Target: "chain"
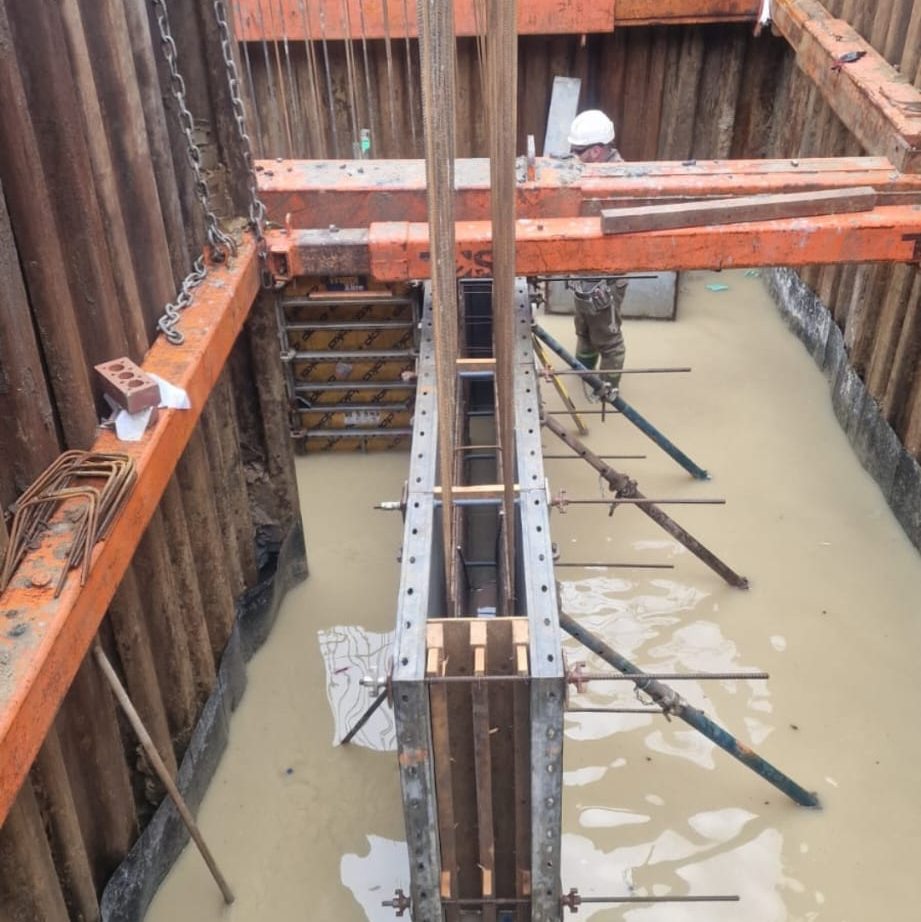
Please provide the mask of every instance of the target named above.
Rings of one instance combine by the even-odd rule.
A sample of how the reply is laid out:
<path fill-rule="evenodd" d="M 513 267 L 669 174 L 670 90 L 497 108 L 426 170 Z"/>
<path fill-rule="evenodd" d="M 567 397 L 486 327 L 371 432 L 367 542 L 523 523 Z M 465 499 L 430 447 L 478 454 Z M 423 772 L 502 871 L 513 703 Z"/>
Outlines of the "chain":
<path fill-rule="evenodd" d="M 194 262 L 192 272 L 182 281 L 178 296 L 175 302 L 166 305 L 163 315 L 158 322 L 158 327 L 164 334 L 166 338 L 171 344 L 178 345 L 184 343 L 184 335 L 176 328 L 180 318 L 180 312 L 189 306 L 192 300 L 192 293 L 206 278 L 207 272 L 203 255 Z"/>
<path fill-rule="evenodd" d="M 236 244 L 232 237 L 221 230 L 217 218 L 210 205 L 208 188 L 202 170 L 202 154 L 194 136 L 194 119 L 186 104 L 186 85 L 177 65 L 178 50 L 170 29 L 168 14 L 164 0 L 152 0 L 156 15 L 164 57 L 168 66 L 172 93 L 177 106 L 180 129 L 186 138 L 188 160 L 193 173 L 195 193 L 200 203 L 204 217 L 211 261 L 220 263 L 236 253 Z M 203 282 L 207 272 L 204 257 L 199 257 L 193 265 L 193 269 L 181 284 L 179 294 L 175 302 L 166 306 L 163 315 L 158 322 L 158 327 L 170 343 L 178 345 L 184 341 L 184 335 L 176 328 L 181 313 L 191 302 L 193 290 Z"/>
<path fill-rule="evenodd" d="M 262 265 L 263 287 L 272 288 L 272 279 L 267 267 L 267 243 L 264 235 L 266 216 L 266 209 L 258 194 L 258 186 L 251 141 L 246 129 L 245 108 L 240 89 L 240 82 L 234 52 L 234 40 L 231 32 L 224 0 L 213 0 L 214 13 L 220 34 L 222 53 L 227 75 L 228 86 L 235 120 L 240 141 L 246 174 L 249 194 L 249 222 L 256 241 L 257 253 Z"/>

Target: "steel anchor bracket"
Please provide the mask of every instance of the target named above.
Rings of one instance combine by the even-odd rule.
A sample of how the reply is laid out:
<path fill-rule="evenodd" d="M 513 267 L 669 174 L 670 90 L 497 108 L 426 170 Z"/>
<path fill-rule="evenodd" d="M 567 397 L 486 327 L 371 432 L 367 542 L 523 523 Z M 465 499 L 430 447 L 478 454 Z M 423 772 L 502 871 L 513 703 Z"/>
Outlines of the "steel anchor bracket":
<path fill-rule="evenodd" d="M 561 896 L 561 906 L 564 908 L 569 908 L 572 913 L 578 913 L 579 907 L 582 903 L 582 899 L 577 888 L 571 888 L 568 893 L 568 894 Z"/>
<path fill-rule="evenodd" d="M 396 917 L 402 917 L 411 907 L 411 898 L 405 895 L 403 889 L 396 889 L 393 900 L 384 900 L 381 905 L 385 907 L 394 908 Z"/>

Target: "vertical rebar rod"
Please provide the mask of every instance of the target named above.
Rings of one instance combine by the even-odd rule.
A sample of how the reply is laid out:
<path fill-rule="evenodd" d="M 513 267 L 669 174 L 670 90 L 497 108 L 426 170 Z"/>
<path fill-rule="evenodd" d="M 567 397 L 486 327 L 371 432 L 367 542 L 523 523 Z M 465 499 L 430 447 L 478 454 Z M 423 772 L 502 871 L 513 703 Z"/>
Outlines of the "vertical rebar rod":
<path fill-rule="evenodd" d="M 433 335 L 436 371 L 436 397 L 438 412 L 439 479 L 445 508 L 451 510 L 453 502 L 454 450 L 456 417 L 458 313 L 458 299 L 455 263 L 455 75 L 454 0 L 418 0 L 418 8 L 429 231 L 432 260 Z M 442 531 L 447 604 L 449 615 L 453 615 L 456 595 L 454 517 L 442 511 Z"/>
<path fill-rule="evenodd" d="M 97 639 L 94 644 L 93 651 L 96 660 L 117 701 L 127 717 L 151 764 L 175 805 L 180 815 L 220 890 L 226 904 L 234 903 L 234 895 L 203 838 L 194 818 L 165 765 L 148 732 L 112 665 Z"/>
<path fill-rule="evenodd" d="M 503 490 L 502 517 L 502 602 L 505 615 L 515 614 L 515 483 L 516 479 L 514 385 L 515 287 L 515 145 L 517 133 L 517 0 L 490 0 L 486 41 L 486 66 L 488 78 L 488 120 L 490 160 L 493 282 L 492 289 L 492 309 L 495 368 L 494 382 L 497 411 L 497 432 Z"/>
<path fill-rule="evenodd" d="M 697 464 L 618 394 L 612 398 L 608 396 L 606 385 L 602 378 L 593 374 L 553 336 L 538 324 L 534 324 L 533 331 L 545 344 L 573 369 L 586 372 L 583 378 L 601 398 L 610 404 L 661 448 L 696 479 L 705 480 L 710 478 L 708 472 Z"/>
<path fill-rule="evenodd" d="M 623 674 L 636 677 L 635 687 L 649 696 L 667 713 L 678 717 L 777 788 L 799 805 L 811 807 L 820 807 L 818 795 L 806 790 L 706 716 L 686 702 L 677 692 L 657 680 L 647 676 L 637 667 L 573 618 L 564 612 L 560 612 L 560 627 L 610 665 Z"/>

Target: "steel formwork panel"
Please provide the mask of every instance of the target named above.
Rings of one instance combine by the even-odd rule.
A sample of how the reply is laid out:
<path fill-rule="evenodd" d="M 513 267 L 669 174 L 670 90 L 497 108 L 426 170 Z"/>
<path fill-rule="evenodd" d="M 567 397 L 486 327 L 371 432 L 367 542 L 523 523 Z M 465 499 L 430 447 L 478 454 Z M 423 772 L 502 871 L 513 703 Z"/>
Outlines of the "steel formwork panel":
<path fill-rule="evenodd" d="M 444 918 L 440 886 L 442 875 L 430 701 L 426 681 L 427 623 L 442 616 L 444 588 L 438 518 L 443 512 L 436 491 L 437 454 L 434 355 L 431 322 L 431 297 L 426 298 L 421 324 L 416 412 L 408 483 L 405 498 L 405 519 L 393 673 L 393 686 L 401 782 L 410 859 L 413 919 L 431 922 Z M 517 315 L 515 353 L 515 385 L 516 441 L 518 456 L 520 553 L 518 559 L 519 607 L 528 618 L 530 671 L 529 701 L 530 807 L 530 868 L 531 918 L 537 922 L 554 922 L 560 918 L 560 855 L 563 716 L 565 681 L 549 525 L 549 507 L 541 454 L 538 391 L 531 348 L 530 315 L 526 285 L 521 281 L 517 288 Z"/>

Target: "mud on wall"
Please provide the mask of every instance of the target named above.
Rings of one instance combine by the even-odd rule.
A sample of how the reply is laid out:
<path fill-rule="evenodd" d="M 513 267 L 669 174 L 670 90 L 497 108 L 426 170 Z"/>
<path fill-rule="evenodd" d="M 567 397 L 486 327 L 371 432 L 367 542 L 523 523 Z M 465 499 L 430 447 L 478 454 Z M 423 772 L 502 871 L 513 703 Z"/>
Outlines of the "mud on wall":
<path fill-rule="evenodd" d="M 156 321 L 203 246 L 202 224 L 149 5 L 145 0 L 93 0 L 32 4 L 0 0 L 0 549 L 6 544 L 9 509 L 21 492 L 62 450 L 92 445 L 101 406 L 91 366 L 124 354 L 139 362 L 156 333 Z M 218 664 L 234 628 L 238 598 L 271 576 L 275 550 L 300 524 L 271 303 L 259 303 L 239 341 L 102 624 L 99 636 L 169 767 L 174 773 L 216 681 Z M 164 794 L 91 658 L 83 662 L 28 777 L 0 831 L 0 920 L 98 920 L 101 891 Z M 227 180 L 241 157 L 227 112 L 226 87 L 210 4 L 168 3 L 189 101 L 206 145 L 212 179 L 222 179 L 223 211 L 245 212 L 243 191 Z M 6 622 L 3 645 L 17 642 Z"/>

